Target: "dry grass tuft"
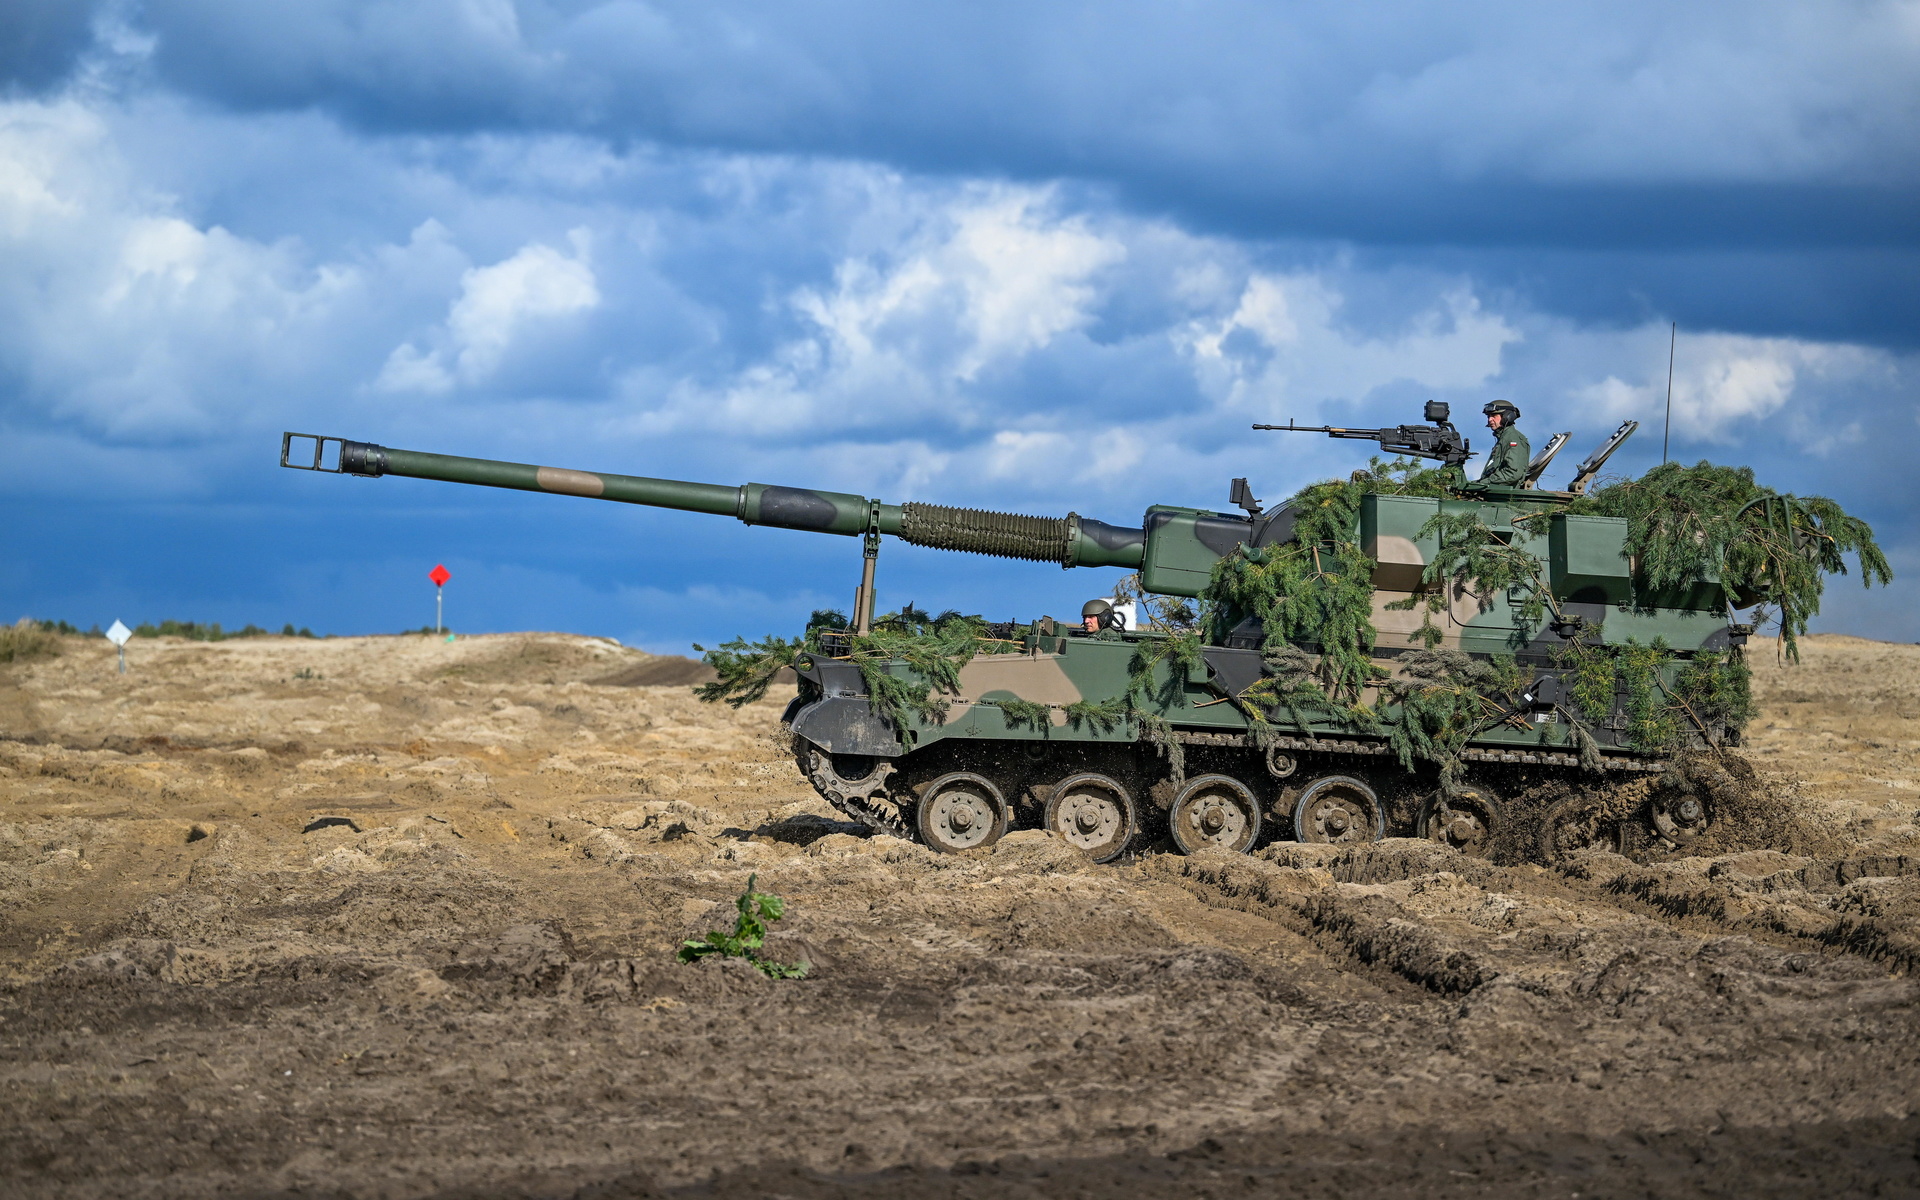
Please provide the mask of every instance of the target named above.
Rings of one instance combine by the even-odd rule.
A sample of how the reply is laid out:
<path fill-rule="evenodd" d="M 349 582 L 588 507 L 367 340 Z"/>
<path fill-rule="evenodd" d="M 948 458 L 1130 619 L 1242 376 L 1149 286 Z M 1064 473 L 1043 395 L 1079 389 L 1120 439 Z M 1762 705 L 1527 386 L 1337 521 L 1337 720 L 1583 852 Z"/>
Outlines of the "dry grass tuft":
<path fill-rule="evenodd" d="M 0 664 L 58 656 L 61 648 L 61 640 L 58 635 L 43 630 L 29 618 L 23 618 L 12 627 L 0 627 Z"/>

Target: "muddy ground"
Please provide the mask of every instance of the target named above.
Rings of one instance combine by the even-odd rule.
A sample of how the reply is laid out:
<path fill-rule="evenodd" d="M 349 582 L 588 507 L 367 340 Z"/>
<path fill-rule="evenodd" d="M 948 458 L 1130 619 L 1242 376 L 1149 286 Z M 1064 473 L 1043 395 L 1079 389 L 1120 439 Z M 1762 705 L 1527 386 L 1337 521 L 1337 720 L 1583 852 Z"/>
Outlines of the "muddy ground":
<path fill-rule="evenodd" d="M 1816 637 L 1791 671 L 1756 646 L 1762 713 L 1747 747 L 1769 795 L 1822 837 L 1785 847 L 1640 862 L 1593 851 L 1561 866 L 1494 866 L 1409 840 L 1349 850 L 1279 843 L 1237 858 L 1152 853 L 1100 868 L 1038 833 L 1012 834 L 991 853 L 945 858 L 843 825 L 800 781 L 775 731 L 783 696 L 736 713 L 691 699 L 683 666 L 586 637 L 528 636 L 134 643 L 122 677 L 107 643 L 67 639 L 58 657 L 0 667 L 0 1176 L 15 1196 L 1228 1196 L 1909 1195 L 1920 1189 L 1920 828 L 1920 648 Z M 677 940 L 724 923 L 750 872 L 791 904 L 771 952 L 813 964 L 809 979 L 774 983 L 740 964 L 677 965 Z"/>

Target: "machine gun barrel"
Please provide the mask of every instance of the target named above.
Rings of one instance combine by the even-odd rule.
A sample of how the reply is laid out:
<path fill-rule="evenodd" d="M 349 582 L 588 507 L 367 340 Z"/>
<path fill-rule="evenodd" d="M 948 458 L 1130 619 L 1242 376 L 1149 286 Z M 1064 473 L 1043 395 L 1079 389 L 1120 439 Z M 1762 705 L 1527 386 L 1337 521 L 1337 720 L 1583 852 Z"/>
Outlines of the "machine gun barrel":
<path fill-rule="evenodd" d="M 1324 433 L 1333 438 L 1373 440 L 1386 449 L 1402 455 L 1439 461 L 1450 466 L 1459 466 L 1473 456 L 1468 444 L 1450 424 L 1424 425 L 1405 425 L 1376 429 L 1323 426 L 1300 426 L 1290 421 L 1287 425 L 1253 424 L 1254 430 Z"/>
<path fill-rule="evenodd" d="M 391 475 L 465 484 L 577 496 L 737 518 L 745 524 L 854 536 L 871 533 L 894 535 L 911 544 L 1073 566 L 1141 567 L 1146 537 L 1144 529 L 1119 527 L 1069 513 L 1065 518 L 1039 517 L 918 503 L 890 504 L 853 494 L 752 483 L 738 487 L 588 471 L 404 450 L 333 437 L 284 432 L 280 466 L 372 478 Z M 304 443 L 296 449 L 296 441 L 313 443 L 310 462 Z"/>

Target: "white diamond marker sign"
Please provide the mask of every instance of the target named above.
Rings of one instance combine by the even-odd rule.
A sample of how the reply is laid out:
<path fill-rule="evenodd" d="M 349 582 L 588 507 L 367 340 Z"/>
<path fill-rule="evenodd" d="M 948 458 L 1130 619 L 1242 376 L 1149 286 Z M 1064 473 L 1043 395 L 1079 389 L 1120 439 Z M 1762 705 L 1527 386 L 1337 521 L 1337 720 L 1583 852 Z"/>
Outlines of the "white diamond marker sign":
<path fill-rule="evenodd" d="M 125 626 L 123 622 L 117 619 L 104 635 L 118 647 L 119 665 L 119 673 L 126 674 L 125 645 L 132 635 L 132 631 Z"/>

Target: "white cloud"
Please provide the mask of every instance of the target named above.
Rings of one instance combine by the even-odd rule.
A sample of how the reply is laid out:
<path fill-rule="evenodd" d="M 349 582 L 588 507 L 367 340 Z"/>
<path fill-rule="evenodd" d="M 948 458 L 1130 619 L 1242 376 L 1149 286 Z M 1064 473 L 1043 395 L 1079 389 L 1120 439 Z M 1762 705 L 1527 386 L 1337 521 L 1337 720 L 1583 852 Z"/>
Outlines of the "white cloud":
<path fill-rule="evenodd" d="M 586 228 L 575 228 L 568 235 L 575 252 L 571 258 L 544 244 L 530 243 L 505 261 L 466 271 L 461 278 L 462 292 L 451 306 L 443 329 L 437 332 L 448 346 L 423 353 L 410 341 L 393 350 L 375 385 L 382 390 L 445 393 L 458 382 L 470 384 L 485 380 L 496 371 L 516 339 L 547 320 L 594 309 L 602 300 L 589 259 L 591 236 Z"/>
<path fill-rule="evenodd" d="M 333 340 L 335 322 L 367 280 L 355 263 L 312 269 L 292 242 L 270 244 L 184 219 L 173 200 L 132 179 L 107 119 L 76 101 L 0 103 L 0 319 L 0 363 L 18 383 L 14 401 L 111 437 L 159 438 L 212 435 L 257 401 L 260 386 L 276 386 L 307 365 L 306 350 Z"/>
<path fill-rule="evenodd" d="M 1336 248 L 1263 246 L 1074 201 L 1065 189 L 917 178 L 862 165 L 743 155 L 675 157 L 656 148 L 626 156 L 570 138 L 491 138 L 468 159 L 422 168 L 420 150 L 361 143 L 308 117 L 327 157 L 313 178 L 355 170 L 381 198 L 372 216 L 345 219 L 322 251 L 282 233 L 324 226 L 331 213 L 269 208 L 266 218 L 213 189 L 244 235 L 206 218 L 214 203 L 154 187 L 154 161 L 131 154 L 150 117 L 71 101 L 0 106 L 0 377 L 5 419 L 117 439 L 217 447 L 279 428 L 321 428 L 403 445 L 444 446 L 452 413 L 472 449 L 685 478 L 758 478 L 963 503 L 1104 511 L 1216 493 L 1220 480 L 1245 473 L 1270 495 L 1353 461 L 1354 444 L 1290 439 L 1281 457 L 1245 423 L 1280 418 L 1369 425 L 1413 419 L 1422 393 L 1469 404 L 1509 396 L 1540 430 L 1658 419 L 1665 381 L 1666 327 L 1602 328 L 1544 314 L 1464 273 L 1360 264 Z M 1834 397 L 1899 395 L 1911 361 L 1846 345 L 1704 333 L 1681 338 L 1675 438 L 1741 441 L 1759 421 L 1806 421 L 1796 444 L 1815 454 L 1840 448 L 1854 435 L 1825 416 Z M 169 134 L 221 144 L 279 145 L 274 129 L 227 116 L 212 134 L 183 108 L 167 115 Z M 475 263 L 463 245 L 496 247 Z"/>
<path fill-rule="evenodd" d="M 1458 286 L 1435 298 L 1405 328 L 1387 335 L 1368 335 L 1339 320 L 1344 299 L 1330 279 L 1320 274 L 1271 275 L 1257 272 L 1248 279 L 1234 311 L 1222 319 L 1194 321 L 1174 334 L 1209 393 L 1233 411 L 1276 415 L 1283 406 L 1291 416 L 1310 417 L 1329 404 L 1354 404 L 1382 386 L 1403 381 L 1437 390 L 1478 387 L 1501 373 L 1503 348 L 1522 339 L 1522 334 L 1499 315 L 1485 313 L 1473 292 Z M 1245 335 L 1252 344 L 1236 347 L 1236 335 Z"/>
<path fill-rule="evenodd" d="M 1045 492 L 1064 484 L 1083 484 L 1106 490 L 1143 464 L 1149 447 L 1138 430 L 1126 428 L 1066 432 L 1042 431 L 1000 431 L 990 439 L 975 465 L 987 480 L 1022 483 L 1028 489 Z"/>
<path fill-rule="evenodd" d="M 1672 389 L 1673 430 L 1680 438 L 1725 445 L 1740 441 L 1754 426 L 1782 412 L 1809 380 L 1821 383 L 1860 382 L 1892 376 L 1899 369 L 1894 357 L 1885 352 L 1863 347 L 1781 338 L 1760 338 L 1718 333 L 1681 335 L 1674 346 Z M 1572 399 L 1609 422 L 1631 418 L 1657 425 L 1665 421 L 1666 382 L 1664 373 L 1633 385 L 1614 375 L 1572 390 Z M 1822 454 L 1839 444 L 1831 433 L 1812 450 Z"/>
<path fill-rule="evenodd" d="M 830 294 L 803 288 L 794 305 L 819 327 L 818 355 L 804 350 L 797 366 L 827 361 L 854 376 L 876 368 L 881 360 L 914 360 L 950 382 L 971 382 L 986 366 L 1044 348 L 1057 336 L 1087 324 L 1098 272 L 1126 257 L 1123 244 L 1090 231 L 1085 219 L 1055 214 L 1047 190 L 1003 187 L 968 195 L 929 221 L 889 266 L 865 259 L 842 262 Z"/>
<path fill-rule="evenodd" d="M 1127 248 L 1115 233 L 1097 231 L 1085 217 L 1059 215 L 1050 189 L 985 185 L 932 193 L 875 172 L 873 209 L 902 206 L 910 213 L 903 230 L 874 253 L 844 258 L 835 266 L 831 288 L 803 286 L 789 293 L 788 308 L 804 322 L 802 332 L 757 362 L 740 369 L 717 389 L 691 385 L 675 389 L 670 404 L 642 421 L 650 429 L 750 425 L 761 432 L 870 426 L 922 411 L 967 426 L 988 420 L 992 389 L 980 386 L 983 375 L 1045 351 L 1064 336 L 1087 326 L 1104 294 L 1102 274 L 1125 259 Z"/>

